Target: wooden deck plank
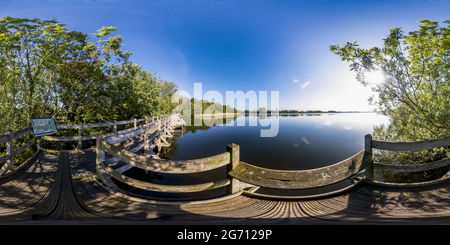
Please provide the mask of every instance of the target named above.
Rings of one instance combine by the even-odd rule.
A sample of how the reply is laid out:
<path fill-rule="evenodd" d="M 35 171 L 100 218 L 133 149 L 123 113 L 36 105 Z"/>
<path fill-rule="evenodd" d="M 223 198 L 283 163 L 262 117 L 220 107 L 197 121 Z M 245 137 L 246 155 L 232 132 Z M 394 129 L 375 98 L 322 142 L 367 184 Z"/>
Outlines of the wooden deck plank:
<path fill-rule="evenodd" d="M 62 178 L 61 181 L 61 187 L 58 202 L 54 211 L 45 219 L 60 220 L 86 220 L 90 218 L 94 218 L 95 216 L 84 210 L 78 203 L 73 193 L 70 166 L 68 153 L 63 153 L 65 154 L 61 154 L 61 163 L 60 161 Z"/>
<path fill-rule="evenodd" d="M 48 168 L 48 163 L 42 160 L 46 157 L 41 153 L 42 154 L 35 159 L 36 163 L 28 169 L 24 169 L 20 175 L 15 180 L 4 183 L 0 186 L 0 190 L 2 194 L 0 197 L 0 199 L 9 198 L 15 198 L 17 207 L 21 207 L 21 208 L 29 206 L 35 202 L 35 198 L 34 196 L 41 191 L 46 189 L 45 183 L 50 175 L 51 177 L 51 172 Z M 39 199 L 39 196 L 36 197 Z"/>
<path fill-rule="evenodd" d="M 15 206 L 18 210 L 10 217 L 7 218 L 10 219 L 16 220 L 33 219 L 32 214 L 33 214 L 42 207 L 43 199 L 51 193 L 50 187 L 54 181 L 55 173 L 53 166 L 59 162 L 54 156 L 50 156 L 41 152 L 40 154 L 35 160 L 36 162 L 33 167 L 28 169 L 23 175 L 27 175 L 26 173 L 32 172 L 33 175 L 38 175 L 38 178 L 32 178 L 36 181 L 30 183 L 24 188 L 14 193 L 14 197 L 18 200 Z M 28 176 L 32 176 L 29 173 Z"/>
<path fill-rule="evenodd" d="M 119 203 L 109 193 L 94 180 L 95 176 L 94 172 L 96 168 L 92 169 L 92 160 L 85 159 L 85 161 L 78 161 L 74 167 L 74 170 L 77 170 L 83 172 L 83 176 L 77 176 L 73 182 L 75 194 L 80 204 L 87 210 L 99 216 L 104 217 L 113 217 L 115 213 L 120 212 L 120 210 L 126 207 L 128 203 Z M 83 156 L 85 158 L 89 156 Z"/>

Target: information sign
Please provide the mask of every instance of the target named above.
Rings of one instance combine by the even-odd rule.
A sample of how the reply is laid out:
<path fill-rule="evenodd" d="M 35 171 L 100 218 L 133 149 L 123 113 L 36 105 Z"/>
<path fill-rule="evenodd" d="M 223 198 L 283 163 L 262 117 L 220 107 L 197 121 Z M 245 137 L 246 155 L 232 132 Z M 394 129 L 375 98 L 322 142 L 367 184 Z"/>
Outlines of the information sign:
<path fill-rule="evenodd" d="M 54 121 L 52 117 L 47 117 L 43 118 L 31 118 L 31 123 L 33 131 L 34 137 L 36 137 L 48 135 L 55 134 L 58 132 L 55 125 Z"/>

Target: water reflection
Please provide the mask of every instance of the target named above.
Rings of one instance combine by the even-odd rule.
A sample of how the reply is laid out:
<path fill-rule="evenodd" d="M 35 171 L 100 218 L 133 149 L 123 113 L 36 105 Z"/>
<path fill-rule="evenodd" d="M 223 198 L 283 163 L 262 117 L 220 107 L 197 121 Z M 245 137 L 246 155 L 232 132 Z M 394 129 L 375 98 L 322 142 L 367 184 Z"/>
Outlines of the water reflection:
<path fill-rule="evenodd" d="M 237 119 L 238 117 L 214 119 L 214 126 L 209 126 L 204 123 L 200 126 L 188 126 L 182 138 L 178 137 L 174 138 L 171 148 L 164 156 L 174 160 L 194 159 L 201 158 L 223 153 L 229 143 L 240 144 L 241 160 L 257 166 L 285 170 L 297 170 L 317 168 L 327 166 L 343 160 L 362 150 L 364 146 L 364 135 L 372 133 L 373 126 L 388 122 L 387 118 L 373 113 L 338 113 L 334 114 L 326 113 L 296 113 L 298 114 L 263 115 L 249 114 Z M 260 138 L 260 130 L 266 128 L 262 126 L 264 120 L 279 119 L 279 132 L 276 137 Z M 245 126 L 230 126 L 237 120 L 245 120 Z M 256 126 L 249 126 L 249 120 L 256 117 L 259 121 Z"/>
<path fill-rule="evenodd" d="M 301 140 L 306 144 L 308 145 L 311 144 L 311 143 L 307 141 L 305 137 L 304 136 Z"/>

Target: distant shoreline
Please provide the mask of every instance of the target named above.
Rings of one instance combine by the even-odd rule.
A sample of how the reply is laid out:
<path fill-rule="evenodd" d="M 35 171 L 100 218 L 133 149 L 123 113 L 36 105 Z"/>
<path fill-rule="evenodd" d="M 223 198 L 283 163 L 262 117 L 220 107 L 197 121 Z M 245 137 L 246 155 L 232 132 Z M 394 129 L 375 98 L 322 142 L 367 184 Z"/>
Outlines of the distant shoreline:
<path fill-rule="evenodd" d="M 242 113 L 218 113 L 214 114 L 205 114 L 197 115 L 193 116 L 196 118 L 200 118 L 205 119 L 205 116 L 212 119 L 218 118 L 222 118 L 235 117 L 240 115 Z"/>
<path fill-rule="evenodd" d="M 281 112 L 278 113 L 279 115 L 284 114 L 331 114 L 348 113 L 377 113 L 373 111 L 348 111 L 330 112 L 326 112 L 322 111 L 324 112 Z M 249 114 L 252 114 L 257 115 L 261 113 L 251 112 L 249 113 L 243 113 L 247 115 Z M 270 114 L 272 113 L 268 112 L 264 114 Z"/>
<path fill-rule="evenodd" d="M 205 119 L 205 117 L 208 117 L 208 119 L 223 118 L 236 117 L 242 115 L 260 115 L 260 113 L 253 112 L 247 113 L 242 112 L 240 113 L 227 113 L 207 114 L 195 115 L 194 118 L 200 118 Z M 287 112 L 282 113 L 278 113 L 279 115 L 294 114 L 329 114 L 350 113 L 377 113 L 373 111 L 336 111 L 334 112 L 293 112 L 285 113 Z M 271 115 L 272 113 L 267 111 L 266 115 Z"/>

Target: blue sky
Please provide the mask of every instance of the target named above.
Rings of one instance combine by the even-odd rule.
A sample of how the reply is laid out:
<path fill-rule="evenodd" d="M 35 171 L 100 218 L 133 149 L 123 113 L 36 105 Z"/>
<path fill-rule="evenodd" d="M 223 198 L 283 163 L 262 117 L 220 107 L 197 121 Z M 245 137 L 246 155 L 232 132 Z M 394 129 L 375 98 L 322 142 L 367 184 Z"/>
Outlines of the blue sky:
<path fill-rule="evenodd" d="M 316 110 L 373 110 L 366 100 L 373 92 L 356 82 L 354 74 L 349 71 L 348 63 L 343 62 L 328 49 L 330 45 L 356 41 L 364 48 L 380 46 L 392 27 L 400 27 L 407 32 L 418 29 L 418 20 L 427 19 L 440 22 L 450 18 L 450 1 L 409 1 L 397 0 L 389 1 L 353 0 L 331 1 L 324 0 L 276 1 L 253 0 L 245 1 L 212 1 L 208 0 L 188 1 L 112 1 L 0 1 L 0 16 L 9 16 L 17 18 L 38 18 L 42 20 L 56 19 L 68 29 L 91 34 L 103 26 L 113 26 L 119 29 L 111 35 L 120 35 L 124 40 L 122 50 L 132 52 L 131 61 L 142 66 L 146 71 L 155 72 L 163 79 L 177 83 L 179 89 L 194 95 L 194 83 L 201 83 L 203 92 L 217 90 L 225 97 L 226 91 L 269 91 L 279 91 L 279 109 Z"/>

